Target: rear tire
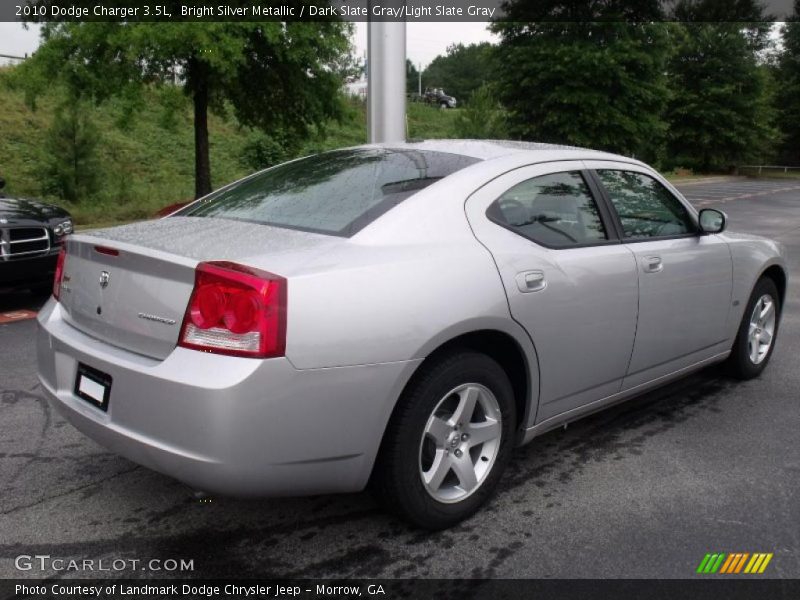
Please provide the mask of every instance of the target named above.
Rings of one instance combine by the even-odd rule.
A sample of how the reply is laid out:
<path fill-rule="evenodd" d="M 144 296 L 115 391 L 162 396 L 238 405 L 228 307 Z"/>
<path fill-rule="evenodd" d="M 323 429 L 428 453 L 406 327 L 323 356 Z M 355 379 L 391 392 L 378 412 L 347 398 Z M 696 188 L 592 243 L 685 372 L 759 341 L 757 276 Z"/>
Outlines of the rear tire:
<path fill-rule="evenodd" d="M 380 499 L 388 508 L 419 527 L 436 530 L 452 526 L 473 514 L 492 494 L 508 462 L 514 443 L 516 416 L 513 389 L 505 372 L 496 361 L 485 355 L 468 350 L 461 350 L 446 355 L 423 367 L 404 393 L 387 428 L 373 475 L 373 486 Z"/>
<path fill-rule="evenodd" d="M 765 277 L 757 282 L 745 309 L 735 342 L 728 360 L 728 370 L 732 376 L 745 380 L 759 376 L 768 364 L 775 346 L 781 314 L 780 297 L 776 286 L 772 279 Z"/>

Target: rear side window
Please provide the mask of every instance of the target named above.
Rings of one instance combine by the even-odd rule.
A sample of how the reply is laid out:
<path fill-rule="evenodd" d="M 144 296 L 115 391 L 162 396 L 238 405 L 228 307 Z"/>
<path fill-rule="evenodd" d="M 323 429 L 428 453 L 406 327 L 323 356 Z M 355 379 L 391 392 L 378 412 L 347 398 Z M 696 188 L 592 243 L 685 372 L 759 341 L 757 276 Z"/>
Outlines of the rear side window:
<path fill-rule="evenodd" d="M 450 153 L 400 149 L 354 149 L 325 153 L 277 166 L 236 183 L 177 213 L 181 216 L 214 217 L 241 220 L 306 231 L 349 237 L 419 190 L 478 161 L 474 158 Z"/>
<path fill-rule="evenodd" d="M 581 173 L 576 171 L 550 174 L 530 179 L 510 188 L 489 209 L 488 216 L 495 221 L 536 242 L 549 247 L 566 247 L 599 243 L 607 240 L 607 234 L 596 203 Z"/>
<path fill-rule="evenodd" d="M 625 239 L 643 239 L 687 235 L 697 233 L 697 228 L 689 212 L 680 201 L 659 182 L 650 176 L 636 172 L 613 170 L 599 170 L 597 172 L 619 217 Z"/>

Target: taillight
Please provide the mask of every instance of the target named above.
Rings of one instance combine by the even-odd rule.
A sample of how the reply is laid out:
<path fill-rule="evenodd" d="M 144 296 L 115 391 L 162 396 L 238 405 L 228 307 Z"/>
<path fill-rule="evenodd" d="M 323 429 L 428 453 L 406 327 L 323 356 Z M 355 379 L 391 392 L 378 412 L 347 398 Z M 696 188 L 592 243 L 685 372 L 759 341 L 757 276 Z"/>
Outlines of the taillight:
<path fill-rule="evenodd" d="M 66 255 L 66 247 L 62 245 L 58 255 L 54 277 L 52 293 L 56 300 L 60 300 L 61 282 L 62 284 L 64 266 Z"/>
<path fill-rule="evenodd" d="M 264 358 L 283 356 L 285 351 L 287 286 L 286 279 L 267 272 L 229 262 L 206 262 L 198 264 L 195 274 L 195 284 L 183 322 L 179 340 L 179 346 L 208 352 L 238 356 Z"/>
<path fill-rule="evenodd" d="M 99 253 L 110 256 L 115 256 L 113 257 L 119 256 L 119 250 L 103 246 L 95 245 L 94 250 Z"/>

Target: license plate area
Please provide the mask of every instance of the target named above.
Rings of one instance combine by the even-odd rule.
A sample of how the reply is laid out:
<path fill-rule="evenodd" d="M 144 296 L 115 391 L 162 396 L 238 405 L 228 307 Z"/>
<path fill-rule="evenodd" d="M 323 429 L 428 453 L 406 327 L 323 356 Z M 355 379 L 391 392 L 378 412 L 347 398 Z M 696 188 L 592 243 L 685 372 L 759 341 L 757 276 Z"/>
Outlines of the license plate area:
<path fill-rule="evenodd" d="M 107 411 L 109 401 L 112 382 L 112 377 L 109 375 L 86 365 L 79 363 L 76 376 L 74 391 L 75 395 L 104 411 Z"/>

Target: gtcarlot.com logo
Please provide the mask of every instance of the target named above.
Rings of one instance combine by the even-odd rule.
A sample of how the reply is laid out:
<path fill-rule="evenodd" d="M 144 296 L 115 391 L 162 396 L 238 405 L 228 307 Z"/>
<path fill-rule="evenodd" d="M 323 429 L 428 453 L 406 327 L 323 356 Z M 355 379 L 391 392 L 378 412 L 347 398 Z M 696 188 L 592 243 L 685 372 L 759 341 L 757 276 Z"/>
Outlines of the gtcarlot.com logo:
<path fill-rule="evenodd" d="M 194 559 L 130 559 L 126 558 L 100 559 L 73 559 L 54 557 L 50 555 L 20 555 L 15 558 L 15 568 L 20 571 L 54 571 L 58 572 L 67 571 L 71 572 L 112 571 L 116 572 L 127 571 L 154 571 L 181 572 L 194 570 Z"/>
<path fill-rule="evenodd" d="M 702 574 L 763 574 L 773 557 L 773 553 L 748 553 L 707 553 L 697 568 L 695 573 Z"/>

